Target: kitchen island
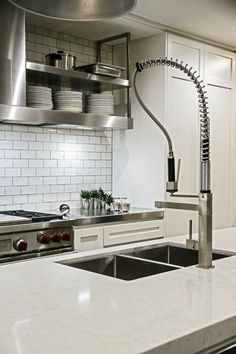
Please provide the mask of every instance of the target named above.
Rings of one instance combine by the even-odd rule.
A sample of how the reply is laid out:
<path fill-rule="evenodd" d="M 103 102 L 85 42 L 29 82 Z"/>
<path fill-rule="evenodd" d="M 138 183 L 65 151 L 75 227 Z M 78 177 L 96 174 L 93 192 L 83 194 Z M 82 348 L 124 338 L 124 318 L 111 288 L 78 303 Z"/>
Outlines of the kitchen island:
<path fill-rule="evenodd" d="M 225 258 L 214 262 L 215 268 L 208 270 L 200 269 L 194 266 L 131 281 L 125 281 L 69 267 L 58 262 L 86 257 L 90 255 L 112 254 L 137 247 L 169 242 L 183 244 L 186 237 L 173 237 L 173 238 L 143 242 L 82 253 L 72 253 L 61 256 L 54 256 L 3 265 L 0 268 L 0 279 L 1 283 L 0 304 L 1 314 L 0 329 L 1 333 L 0 354 L 46 354 L 97 353 L 106 354 L 161 353 L 165 354 L 176 353 L 180 354 L 197 353 L 216 344 L 233 338 L 236 334 L 236 256 Z M 236 228 L 214 231 L 213 248 L 236 252 Z"/>

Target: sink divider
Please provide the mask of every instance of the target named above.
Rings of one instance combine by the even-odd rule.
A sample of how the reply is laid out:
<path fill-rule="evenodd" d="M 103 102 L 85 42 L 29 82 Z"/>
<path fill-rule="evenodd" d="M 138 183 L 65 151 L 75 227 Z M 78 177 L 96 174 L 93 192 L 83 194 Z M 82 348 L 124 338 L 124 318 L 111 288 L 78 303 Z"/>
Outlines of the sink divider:
<path fill-rule="evenodd" d="M 137 257 L 124 254 L 117 254 L 115 258 L 115 260 L 117 256 L 123 258 L 127 258 L 134 259 L 138 261 L 142 261 L 147 263 L 158 264 L 168 266 L 170 266 L 174 268 L 179 269 L 184 268 L 184 267 L 177 265 L 165 262 L 158 261 L 146 259 L 146 258 Z"/>

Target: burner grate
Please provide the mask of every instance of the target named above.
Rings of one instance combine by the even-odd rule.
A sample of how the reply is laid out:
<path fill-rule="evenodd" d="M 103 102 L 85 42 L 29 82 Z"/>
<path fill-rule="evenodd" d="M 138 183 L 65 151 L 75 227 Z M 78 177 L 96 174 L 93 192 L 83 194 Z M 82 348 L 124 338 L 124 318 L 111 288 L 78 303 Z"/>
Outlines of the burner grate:
<path fill-rule="evenodd" d="M 58 219 L 62 219 L 63 217 L 62 215 L 47 213 L 36 212 L 32 211 L 18 210 L 7 210 L 5 211 L 0 211 L 0 214 L 14 216 L 27 218 L 31 219 L 32 222 L 37 222 L 48 221 Z"/>

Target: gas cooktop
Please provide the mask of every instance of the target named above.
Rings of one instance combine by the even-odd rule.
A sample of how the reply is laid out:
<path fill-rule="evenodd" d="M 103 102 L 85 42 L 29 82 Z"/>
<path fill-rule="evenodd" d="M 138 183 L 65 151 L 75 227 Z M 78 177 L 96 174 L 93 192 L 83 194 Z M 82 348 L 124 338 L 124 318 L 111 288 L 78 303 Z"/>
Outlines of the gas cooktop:
<path fill-rule="evenodd" d="M 6 215 L 20 217 L 31 219 L 31 222 L 40 222 L 58 219 L 62 219 L 63 217 L 62 215 L 47 213 L 36 212 L 32 211 L 18 210 L 8 210 L 4 211 L 0 211 L 0 215 Z"/>

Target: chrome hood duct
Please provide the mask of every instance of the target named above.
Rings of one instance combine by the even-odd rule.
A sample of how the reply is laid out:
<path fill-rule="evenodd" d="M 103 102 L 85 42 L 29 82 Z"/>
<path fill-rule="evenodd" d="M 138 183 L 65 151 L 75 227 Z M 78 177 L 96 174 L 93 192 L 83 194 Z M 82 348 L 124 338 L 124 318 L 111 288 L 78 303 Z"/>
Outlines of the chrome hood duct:
<path fill-rule="evenodd" d="M 6 0 L 2 0 L 0 3 L 0 31 L 1 35 L 0 48 L 0 102 L 1 104 L 17 106 L 25 106 L 26 101 L 25 94 L 26 90 L 25 57 L 25 13 L 11 4 Z"/>

